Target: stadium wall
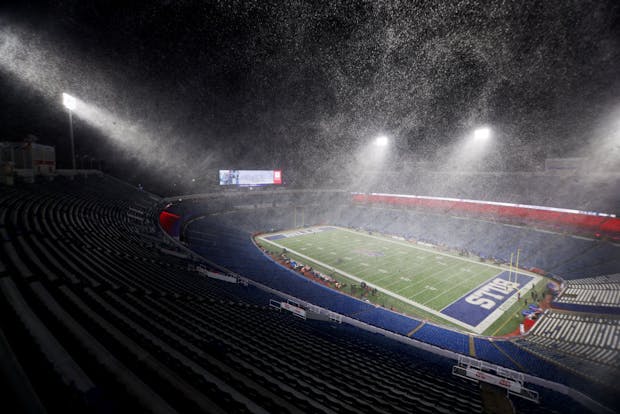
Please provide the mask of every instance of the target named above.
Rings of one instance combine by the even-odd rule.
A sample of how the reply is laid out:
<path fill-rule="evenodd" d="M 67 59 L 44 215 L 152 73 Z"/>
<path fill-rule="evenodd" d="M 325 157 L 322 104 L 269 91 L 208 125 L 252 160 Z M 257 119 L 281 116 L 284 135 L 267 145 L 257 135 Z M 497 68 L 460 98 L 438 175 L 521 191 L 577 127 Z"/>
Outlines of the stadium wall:
<path fill-rule="evenodd" d="M 616 307 L 602 306 L 580 304 L 557 302 L 553 302 L 551 306 L 555 309 L 576 312 L 591 313 L 605 315 L 620 315 L 620 309 Z"/>
<path fill-rule="evenodd" d="M 179 237 L 181 221 L 181 216 L 170 212 L 165 210 L 160 212 L 159 218 L 159 222 L 163 230 L 168 234 L 173 237 L 178 239 Z"/>
<path fill-rule="evenodd" d="M 537 206 L 459 199 L 406 195 L 371 193 L 352 193 L 352 202 L 368 204 L 378 204 L 416 208 L 444 213 L 458 214 L 497 219 L 511 223 L 537 224 L 554 228 L 571 228 L 581 231 L 586 231 L 594 235 L 598 234 L 620 239 L 620 219 L 610 214 Z"/>

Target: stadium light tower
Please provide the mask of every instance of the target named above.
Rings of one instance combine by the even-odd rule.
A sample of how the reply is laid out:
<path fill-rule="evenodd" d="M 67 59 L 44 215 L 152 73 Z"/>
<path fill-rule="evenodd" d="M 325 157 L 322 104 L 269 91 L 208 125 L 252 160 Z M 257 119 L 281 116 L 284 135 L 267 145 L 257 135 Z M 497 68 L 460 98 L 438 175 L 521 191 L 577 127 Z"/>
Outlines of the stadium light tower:
<path fill-rule="evenodd" d="M 63 100 L 63 105 L 67 108 L 69 112 L 70 130 L 71 157 L 72 163 L 72 169 L 75 170 L 76 168 L 75 156 L 74 141 L 73 127 L 72 120 L 72 111 L 76 108 L 77 104 L 76 98 L 68 94 L 63 92 L 62 96 Z"/>
<path fill-rule="evenodd" d="M 389 141 L 388 137 L 384 135 L 379 135 L 375 140 L 375 145 L 379 147 L 385 147 L 387 146 Z"/>
<path fill-rule="evenodd" d="M 474 131 L 474 138 L 477 140 L 486 140 L 491 137 L 491 132 L 490 128 L 486 127 L 480 127 Z"/>

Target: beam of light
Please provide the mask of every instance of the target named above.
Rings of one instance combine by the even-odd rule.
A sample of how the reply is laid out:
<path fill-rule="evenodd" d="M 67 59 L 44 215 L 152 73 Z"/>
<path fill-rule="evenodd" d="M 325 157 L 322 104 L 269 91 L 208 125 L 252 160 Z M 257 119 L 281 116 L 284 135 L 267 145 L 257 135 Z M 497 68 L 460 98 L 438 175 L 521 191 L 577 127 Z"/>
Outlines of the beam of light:
<path fill-rule="evenodd" d="M 77 102 L 76 98 L 68 94 L 63 92 L 62 96 L 63 100 L 63 105 L 68 109 L 72 111 L 76 109 Z"/>
<path fill-rule="evenodd" d="M 600 118 L 594 126 L 589 136 L 583 143 L 578 155 L 587 158 L 585 170 L 591 172 L 604 173 L 620 173 L 620 103 L 616 103 L 615 107 L 610 108 L 607 113 L 602 114 Z"/>
<path fill-rule="evenodd" d="M 174 136 L 171 130 L 164 127 L 155 133 L 140 122 L 127 120 L 106 109 L 76 98 L 75 110 L 74 114 L 80 119 L 101 132 L 113 141 L 116 146 L 124 151 L 126 155 L 136 157 L 148 164 L 156 164 L 160 167 L 166 168 L 180 161 L 177 157 L 182 156 L 182 143 L 178 142 L 173 138 L 166 137 L 169 134 Z"/>
<path fill-rule="evenodd" d="M 17 80 L 36 90 L 40 94 L 51 102 L 56 101 L 63 85 L 68 85 L 67 80 L 79 77 L 79 70 L 76 65 L 72 65 L 69 60 L 60 53 L 56 53 L 57 45 L 47 42 L 45 36 L 40 37 L 32 33 L 9 24 L 4 20 L 0 18 L 0 70 L 11 75 Z"/>
<path fill-rule="evenodd" d="M 204 154 L 189 147 L 182 132 L 173 130 L 171 125 L 160 119 L 153 122 L 147 122 L 113 112 L 110 108 L 117 108 L 113 103 L 105 107 L 62 92 L 65 88 L 79 91 L 87 91 L 90 97 L 105 99 L 115 88 L 115 84 L 96 72 L 96 67 L 80 56 L 61 48 L 48 36 L 10 24 L 0 16 L 0 71 L 10 75 L 15 81 L 26 85 L 38 94 L 52 106 L 58 105 L 58 97 L 62 94 L 62 102 L 79 120 L 95 128 L 107 137 L 127 156 L 134 157 L 146 166 L 168 173 L 173 170 L 181 170 L 190 176 L 196 176 L 213 161 L 214 153 Z M 123 104 L 131 97 L 120 98 Z M 148 102 L 138 103 L 147 106 Z"/>
<path fill-rule="evenodd" d="M 214 154 L 192 150 L 183 135 L 174 130 L 171 126 L 164 123 L 153 125 L 134 120 L 125 119 L 109 110 L 76 98 L 76 108 L 74 114 L 78 119 L 95 128 L 111 140 L 115 147 L 129 157 L 135 157 L 143 166 L 147 166 L 155 171 L 169 174 L 174 171 L 182 171 L 186 177 L 195 177 L 201 173 L 213 163 Z"/>
<path fill-rule="evenodd" d="M 387 135 L 381 135 L 373 139 L 365 141 L 357 150 L 354 154 L 351 165 L 351 176 L 352 188 L 361 191 L 369 191 L 378 188 L 375 186 L 380 185 L 385 176 L 386 171 L 391 170 L 390 161 L 392 153 L 391 149 L 390 140 Z"/>
<path fill-rule="evenodd" d="M 492 160 L 489 156 L 496 150 L 498 144 L 495 139 L 491 139 L 493 132 L 490 127 L 484 126 L 476 129 L 465 134 L 454 143 L 445 148 L 444 154 L 441 158 L 442 169 L 450 171 L 468 172 L 473 171 L 478 171 L 482 169 L 488 168 Z"/>

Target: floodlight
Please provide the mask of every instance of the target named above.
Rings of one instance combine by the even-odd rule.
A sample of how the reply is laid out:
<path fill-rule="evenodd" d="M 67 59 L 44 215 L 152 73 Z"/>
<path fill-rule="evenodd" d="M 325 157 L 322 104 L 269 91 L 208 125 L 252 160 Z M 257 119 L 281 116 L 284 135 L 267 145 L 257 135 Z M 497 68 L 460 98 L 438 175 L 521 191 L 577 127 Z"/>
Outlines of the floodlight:
<path fill-rule="evenodd" d="M 77 104 L 76 98 L 68 94 L 63 92 L 62 96 L 63 100 L 63 104 L 69 111 L 70 136 L 71 150 L 72 169 L 75 170 L 76 168 L 75 156 L 74 139 L 73 130 L 72 111 L 76 108 Z"/>
<path fill-rule="evenodd" d="M 62 93 L 63 100 L 63 104 L 67 109 L 71 110 L 71 111 L 75 109 L 77 105 L 77 101 L 76 98 L 66 93 Z"/>
<path fill-rule="evenodd" d="M 389 141 L 387 136 L 386 136 L 383 135 L 376 138 L 375 143 L 376 146 L 383 147 L 387 146 Z"/>
<path fill-rule="evenodd" d="M 485 140 L 489 138 L 491 134 L 491 132 L 490 128 L 486 127 L 481 127 L 483 128 L 479 128 L 474 131 L 474 135 L 475 139 L 480 140 Z"/>

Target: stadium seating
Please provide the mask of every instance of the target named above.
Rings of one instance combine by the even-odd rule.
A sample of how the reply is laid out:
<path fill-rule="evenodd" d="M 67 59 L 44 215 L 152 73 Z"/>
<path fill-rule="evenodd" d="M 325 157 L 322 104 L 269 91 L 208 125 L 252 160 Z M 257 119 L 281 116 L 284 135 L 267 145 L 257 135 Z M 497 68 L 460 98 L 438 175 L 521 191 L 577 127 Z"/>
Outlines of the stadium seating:
<path fill-rule="evenodd" d="M 448 171 L 406 170 L 399 169 L 393 177 L 385 176 L 381 183 L 384 188 L 372 190 L 377 192 L 426 195 L 430 196 L 462 198 L 476 200 L 499 201 L 544 206 L 571 208 L 586 211 L 594 211 L 614 213 L 620 204 L 620 196 L 617 190 L 619 184 L 617 174 L 604 175 L 587 175 L 570 172 L 478 173 L 453 173 Z"/>
<path fill-rule="evenodd" d="M 541 321 L 535 326 L 522 344 L 532 351 L 538 353 L 555 360 L 564 361 L 570 357 L 571 361 L 570 366 L 584 373 L 589 373 L 602 382 L 610 381 L 617 375 L 620 364 L 619 352 L 620 346 L 620 320 L 616 318 L 601 317 L 600 315 L 556 312 L 558 311 L 547 311 Z"/>
<path fill-rule="evenodd" d="M 585 312 L 600 313 L 620 313 L 620 274 L 606 275 L 587 278 L 570 280 L 559 298 L 553 303 L 556 308 Z"/>
<path fill-rule="evenodd" d="M 427 323 L 413 335 L 413 338 L 447 349 L 463 354 L 468 354 L 468 335 L 438 327 L 431 324 Z"/>
<path fill-rule="evenodd" d="M 37 411 L 43 405 L 48 412 L 109 412 L 125 410 L 163 412 L 476 412 L 483 410 L 477 386 L 450 376 L 452 361 L 351 327 L 302 320 L 267 307 L 269 299 L 282 299 L 251 286 L 234 285 L 205 278 L 188 268 L 196 264 L 157 232 L 156 221 L 160 206 L 154 197 L 109 177 L 39 184 L 15 188 L 0 188 L 0 314 L 0 347 L 5 367 L 14 373 L 10 382 L 14 402 Z M 254 231 L 293 227 L 293 209 L 278 209 L 278 205 L 318 205 L 305 211 L 305 223 L 332 222 L 354 226 L 397 219 L 395 226 L 380 229 L 397 229 L 400 215 L 337 204 L 332 196 L 283 194 L 282 199 L 252 194 L 242 208 L 234 197 L 209 202 L 206 209 L 218 214 L 187 231 L 201 253 L 247 277 L 360 320 L 405 335 L 420 327 L 420 322 L 358 300 L 343 300 L 341 295 L 276 264 L 255 247 L 248 236 Z M 498 346 L 476 337 L 475 348 L 488 361 L 525 368 L 526 372 L 540 374 L 560 380 L 565 372 L 551 366 L 546 360 L 510 341 Z M 412 337 L 457 352 L 468 353 L 469 336 L 425 323 Z M 436 216 L 424 215 L 420 225 L 406 230 L 423 237 L 437 223 L 439 236 L 451 231 L 453 223 L 441 224 Z M 456 225 L 461 243 L 469 243 L 499 225 L 487 224 L 469 234 L 465 226 Z M 565 412 L 580 412 L 580 408 L 557 403 L 557 395 L 549 393 L 551 400 Z M 525 412 L 548 412 L 548 406 L 521 405 Z M 205 205 L 189 206 L 198 210 L 205 211 Z M 492 248 L 492 241 L 480 247 Z"/>
<path fill-rule="evenodd" d="M 0 276 L 1 348 L 23 375 L 9 385 L 19 391 L 13 399 L 24 407 L 42 408 L 37 401 L 49 412 L 109 412 L 125 410 L 157 412 L 419 412 L 479 412 L 482 408 L 477 387 L 449 375 L 450 362 L 442 359 L 442 371 L 423 365 L 425 353 L 413 350 L 397 354 L 383 352 L 371 335 L 358 330 L 354 335 L 338 326 L 306 322 L 266 307 L 268 295 L 251 288 L 206 279 L 188 269 L 188 260 L 158 252 L 167 243 L 147 231 L 155 217 L 150 196 L 106 178 L 91 181 L 55 183 L 2 191 L 0 210 L 2 241 Z"/>

